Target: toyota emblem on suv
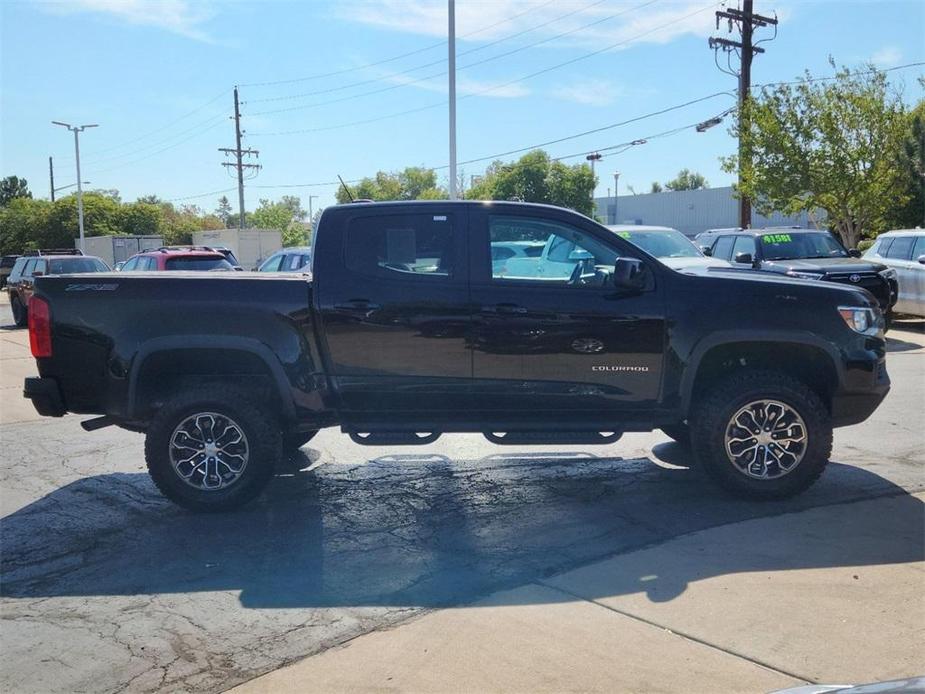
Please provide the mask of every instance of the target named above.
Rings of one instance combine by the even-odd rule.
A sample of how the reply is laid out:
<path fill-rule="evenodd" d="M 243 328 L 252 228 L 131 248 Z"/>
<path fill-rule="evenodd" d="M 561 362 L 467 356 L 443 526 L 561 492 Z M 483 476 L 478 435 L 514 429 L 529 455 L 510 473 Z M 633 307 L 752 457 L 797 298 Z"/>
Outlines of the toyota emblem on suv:
<path fill-rule="evenodd" d="M 858 274 L 851 274 L 849 278 L 852 283 L 856 283 L 860 281 L 862 277 Z"/>

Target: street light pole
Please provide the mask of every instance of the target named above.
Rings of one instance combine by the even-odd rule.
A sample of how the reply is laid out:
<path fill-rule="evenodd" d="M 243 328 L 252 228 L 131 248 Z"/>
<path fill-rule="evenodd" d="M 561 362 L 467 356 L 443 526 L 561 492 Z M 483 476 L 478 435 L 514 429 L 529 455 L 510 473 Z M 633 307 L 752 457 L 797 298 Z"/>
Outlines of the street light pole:
<path fill-rule="evenodd" d="M 614 215 L 613 224 L 619 224 L 618 215 L 618 183 L 620 172 L 617 171 L 613 172 L 614 180 Z"/>
<path fill-rule="evenodd" d="M 592 219 L 596 211 L 596 204 L 594 200 L 594 195 L 597 185 L 597 181 L 595 171 L 595 163 L 603 158 L 599 152 L 594 152 L 586 155 L 586 160 L 590 162 L 592 176 L 594 188 L 592 190 Z"/>
<path fill-rule="evenodd" d="M 456 72 L 455 21 L 455 0 L 448 0 L 448 68 L 449 82 L 448 86 L 449 106 L 449 199 L 454 200 L 458 199 L 457 190 L 457 163 L 456 140 Z"/>
<path fill-rule="evenodd" d="M 82 185 L 80 168 L 79 149 L 79 133 L 88 128 L 98 127 L 98 124 L 90 124 L 75 126 L 65 123 L 52 120 L 52 124 L 58 125 L 66 128 L 74 133 L 75 153 L 77 180 L 78 226 L 79 224 L 79 244 L 81 252 L 85 251 L 84 244 L 84 222 L 82 192 Z"/>

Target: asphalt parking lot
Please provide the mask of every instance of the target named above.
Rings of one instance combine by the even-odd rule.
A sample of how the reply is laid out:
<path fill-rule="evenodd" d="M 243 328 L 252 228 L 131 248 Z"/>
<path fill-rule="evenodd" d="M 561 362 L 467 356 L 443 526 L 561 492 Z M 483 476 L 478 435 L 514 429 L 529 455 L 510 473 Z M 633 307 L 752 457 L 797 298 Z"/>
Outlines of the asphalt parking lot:
<path fill-rule="evenodd" d="M 141 435 L 112 428 L 86 434 L 76 416 L 39 420 L 21 398 L 21 379 L 33 370 L 25 331 L 13 329 L 4 296 L 0 317 L 0 446 L 0 532 L 2 536 L 2 616 L 0 690 L 17 692 L 220 691 L 248 681 L 251 692 L 296 689 L 295 681 L 318 691 L 373 689 L 446 689 L 440 673 L 454 677 L 454 689 L 545 689 L 672 688 L 657 672 L 637 672 L 641 659 L 670 664 L 682 689 L 712 681 L 712 691 L 759 691 L 806 681 L 875 680 L 925 673 L 920 646 L 925 613 L 925 321 L 905 321 L 891 334 L 888 364 L 894 391 L 868 422 L 836 432 L 833 465 L 810 492 L 787 502 L 749 503 L 726 498 L 690 468 L 685 450 L 658 433 L 628 435 L 616 445 L 557 450 L 553 447 L 496 447 L 478 436 L 450 435 L 424 448 L 361 447 L 331 429 L 317 436 L 278 476 L 262 499 L 240 513 L 192 516 L 161 499 L 144 471 Z M 491 656 L 513 646 L 534 668 L 517 670 L 517 656 L 508 653 L 504 679 L 492 674 Z M 544 673 L 544 665 L 574 651 L 584 666 Z M 252 679 L 295 662 L 267 679 Z"/>

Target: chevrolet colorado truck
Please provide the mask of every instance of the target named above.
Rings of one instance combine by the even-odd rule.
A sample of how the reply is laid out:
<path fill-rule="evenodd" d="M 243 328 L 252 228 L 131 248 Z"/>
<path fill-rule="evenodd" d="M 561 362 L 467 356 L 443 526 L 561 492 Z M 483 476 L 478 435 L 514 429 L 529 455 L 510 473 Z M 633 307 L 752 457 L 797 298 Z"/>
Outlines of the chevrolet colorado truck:
<path fill-rule="evenodd" d="M 29 309 L 30 344 L 41 376 L 26 379 L 24 393 L 42 415 L 96 414 L 82 425 L 87 431 L 113 424 L 146 434 L 145 455 L 150 476 L 166 497 L 191 510 L 231 510 L 259 495 L 285 451 L 305 444 L 320 428 L 338 426 L 358 444 L 425 445 L 444 433 L 477 432 L 500 445 L 613 443 L 624 433 L 657 429 L 692 447 L 694 460 L 722 487 L 747 497 L 774 498 L 800 493 L 821 476 L 830 454 L 833 429 L 867 419 L 889 391 L 881 308 L 870 293 L 850 286 L 715 269 L 675 271 L 593 220 L 564 209 L 516 202 L 351 203 L 327 208 L 318 222 L 310 274 L 291 276 L 262 273 L 121 273 L 37 278 Z M 493 244 L 544 245 L 557 271 L 542 275 L 502 272 L 492 260 Z"/>

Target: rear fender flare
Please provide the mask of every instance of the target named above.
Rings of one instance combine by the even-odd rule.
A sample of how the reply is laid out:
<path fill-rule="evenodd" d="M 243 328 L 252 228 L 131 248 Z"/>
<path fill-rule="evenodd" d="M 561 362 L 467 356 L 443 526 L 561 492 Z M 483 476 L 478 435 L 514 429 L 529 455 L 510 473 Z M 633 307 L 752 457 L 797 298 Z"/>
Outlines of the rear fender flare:
<path fill-rule="evenodd" d="M 274 382 L 282 407 L 284 417 L 289 420 L 296 420 L 295 408 L 288 379 L 278 358 L 267 346 L 255 339 L 231 336 L 193 335 L 183 335 L 157 338 L 144 342 L 136 352 L 129 374 L 128 399 L 128 416 L 129 420 L 136 415 L 138 380 L 145 361 L 154 354 L 167 351 L 202 349 L 218 349 L 243 352 L 256 356 L 265 364 Z"/>

